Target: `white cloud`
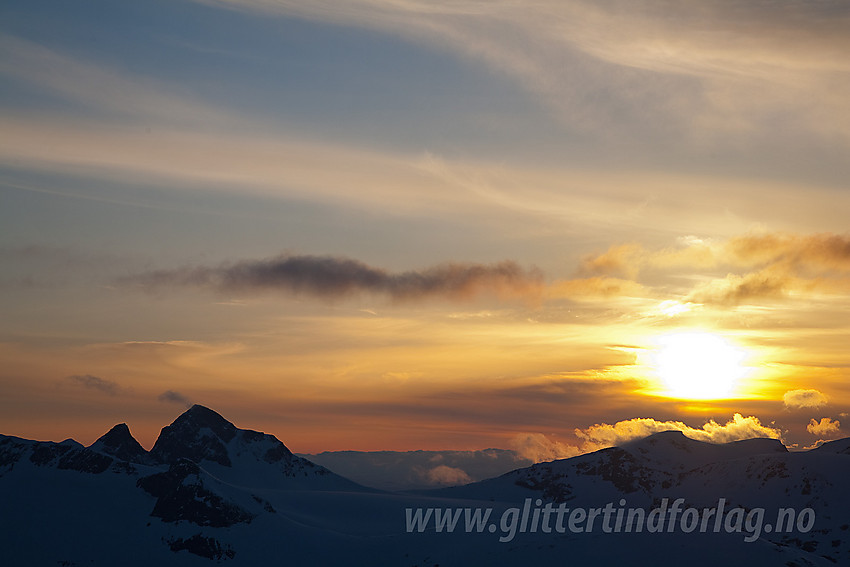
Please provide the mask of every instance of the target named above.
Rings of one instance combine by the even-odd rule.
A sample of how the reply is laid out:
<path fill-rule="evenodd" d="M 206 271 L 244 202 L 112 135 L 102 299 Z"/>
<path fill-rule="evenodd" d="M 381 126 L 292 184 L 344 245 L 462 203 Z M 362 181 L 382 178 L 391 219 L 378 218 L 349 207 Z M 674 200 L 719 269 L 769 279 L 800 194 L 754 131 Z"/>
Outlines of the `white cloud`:
<path fill-rule="evenodd" d="M 424 476 L 429 483 L 437 485 L 458 485 L 467 484 L 473 482 L 470 476 L 463 470 L 459 468 L 451 467 L 444 465 L 440 465 L 424 472 Z"/>
<path fill-rule="evenodd" d="M 702 429 L 684 430 L 685 435 L 694 439 L 716 443 L 724 443 L 753 438 L 772 438 L 777 439 L 781 437 L 781 429 L 763 425 L 757 417 L 753 416 L 744 417 L 739 413 L 735 413 L 732 420 L 723 425 L 719 424 L 712 420 L 702 426 Z"/>
<path fill-rule="evenodd" d="M 783 401 L 786 408 L 800 409 L 803 408 L 817 408 L 827 404 L 828 400 L 826 396 L 817 390 L 813 389 L 798 389 L 785 392 L 783 396 Z"/>
<path fill-rule="evenodd" d="M 840 421 L 838 420 L 833 421 L 828 417 L 824 417 L 819 422 L 812 418 L 807 426 L 807 431 L 812 434 L 821 437 L 832 437 L 840 434 Z"/>
<path fill-rule="evenodd" d="M 659 421 L 652 418 L 635 418 L 611 424 L 597 424 L 584 429 L 576 429 L 575 432 L 578 437 L 585 440 L 584 451 L 593 450 L 617 445 L 663 431 L 673 430 L 680 431 L 686 436 L 696 440 L 714 443 L 726 443 L 739 440 L 764 437 L 780 439 L 781 433 L 779 429 L 763 425 L 756 416 L 743 417 L 740 413 L 736 413 L 730 421 L 722 425 L 711 419 L 700 428 L 693 428 L 680 421 Z"/>
<path fill-rule="evenodd" d="M 575 456 L 581 453 L 579 448 L 551 439 L 541 433 L 522 433 L 515 436 L 510 443 L 510 448 L 514 450 L 518 455 L 535 463 L 544 462 L 567 458 Z"/>
<path fill-rule="evenodd" d="M 777 428 L 763 425 L 756 416 L 743 417 L 741 413 L 735 413 L 731 420 L 722 425 L 711 419 L 700 428 L 693 428 L 680 421 L 660 421 L 653 418 L 636 418 L 620 421 L 613 424 L 601 423 L 582 429 L 575 429 L 575 435 L 583 441 L 578 447 L 550 439 L 541 433 L 525 433 L 516 435 L 509 446 L 521 456 L 534 462 L 541 462 L 567 458 L 609 447 L 616 446 L 660 432 L 673 430 L 680 431 L 689 438 L 710 443 L 725 443 L 754 438 L 781 438 L 781 431 Z"/>

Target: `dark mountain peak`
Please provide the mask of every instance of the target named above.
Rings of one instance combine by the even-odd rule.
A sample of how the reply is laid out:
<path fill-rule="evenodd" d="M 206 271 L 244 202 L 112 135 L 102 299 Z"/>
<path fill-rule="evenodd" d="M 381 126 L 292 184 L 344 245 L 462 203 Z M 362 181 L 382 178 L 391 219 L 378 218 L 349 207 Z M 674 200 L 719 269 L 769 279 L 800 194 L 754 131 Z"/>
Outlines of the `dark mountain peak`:
<path fill-rule="evenodd" d="M 161 462 L 172 463 L 182 458 L 197 462 L 208 460 L 227 466 L 232 466 L 226 446 L 236 435 L 238 429 L 218 413 L 204 406 L 196 404 L 182 414 L 170 425 L 163 428 L 151 452 L 153 456 Z"/>
<path fill-rule="evenodd" d="M 178 417 L 172 424 L 172 426 L 185 424 L 193 428 L 208 428 L 227 441 L 229 441 L 235 434 L 237 429 L 235 425 L 213 410 L 199 404 L 195 404 L 185 412 Z"/>
<path fill-rule="evenodd" d="M 272 435 L 252 430 L 239 428 L 216 412 L 204 406 L 194 405 L 162 430 L 150 453 L 151 459 L 160 464 L 175 465 L 183 460 L 200 465 L 206 470 L 214 470 L 217 478 L 234 484 L 272 487 L 279 486 L 282 477 L 311 479 L 326 476 L 328 484 L 338 484 L 360 489 L 360 487 L 307 460 L 296 456 L 280 441 Z"/>
<path fill-rule="evenodd" d="M 216 419 L 225 420 L 222 416 L 213 410 L 207 407 L 200 404 L 194 404 L 182 414 L 178 417 L 195 416 L 206 416 L 211 417 Z"/>
<path fill-rule="evenodd" d="M 136 441 L 132 436 L 126 423 L 122 423 L 114 426 L 105 434 L 98 439 L 94 444 L 99 444 L 107 448 L 118 447 L 125 443 L 136 442 Z"/>
<path fill-rule="evenodd" d="M 148 452 L 139 444 L 132 435 L 126 423 L 122 423 L 114 426 L 93 444 L 89 448 L 97 452 L 112 456 L 124 461 L 140 463 L 146 463 L 150 460 Z"/>
<path fill-rule="evenodd" d="M 213 410 L 201 405 L 196 404 L 177 417 L 170 425 L 163 428 L 163 432 L 168 431 L 172 434 L 179 434 L 183 436 L 193 436 L 202 431 L 207 431 L 227 442 L 235 436 L 237 429 L 235 425 Z"/>
<path fill-rule="evenodd" d="M 109 432 L 100 438 L 102 439 L 111 435 L 127 435 L 132 438 L 129 428 L 126 423 L 120 423 L 112 427 Z"/>

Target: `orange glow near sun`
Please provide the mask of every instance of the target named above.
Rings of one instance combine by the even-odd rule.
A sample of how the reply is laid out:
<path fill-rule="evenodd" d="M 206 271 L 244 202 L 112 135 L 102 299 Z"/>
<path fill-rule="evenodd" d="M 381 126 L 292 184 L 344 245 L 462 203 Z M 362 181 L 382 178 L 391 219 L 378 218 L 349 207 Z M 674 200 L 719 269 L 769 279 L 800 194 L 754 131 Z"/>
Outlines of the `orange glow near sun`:
<path fill-rule="evenodd" d="M 744 364 L 747 354 L 745 350 L 720 336 L 709 332 L 694 331 L 692 332 L 680 332 L 659 336 L 654 340 L 655 348 L 651 350 L 647 364 L 651 372 L 659 382 L 661 395 L 677 398 L 703 400 L 728 398 L 734 396 L 740 385 L 740 381 L 748 375 L 751 369 Z"/>

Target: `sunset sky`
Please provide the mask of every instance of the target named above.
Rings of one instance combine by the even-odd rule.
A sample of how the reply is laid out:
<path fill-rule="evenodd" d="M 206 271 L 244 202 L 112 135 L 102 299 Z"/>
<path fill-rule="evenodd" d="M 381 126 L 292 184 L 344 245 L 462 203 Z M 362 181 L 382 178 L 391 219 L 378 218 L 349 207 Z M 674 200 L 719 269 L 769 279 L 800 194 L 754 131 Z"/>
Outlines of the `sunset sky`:
<path fill-rule="evenodd" d="M 144 0 L 5 0 L 0 15 L 0 433 L 57 442 L 70 436 L 87 445 L 120 421 L 149 449 L 164 426 L 193 402 L 209 406 L 240 426 L 273 433 L 294 451 L 516 448 L 539 459 L 564 457 L 672 427 L 709 442 L 771 435 L 798 449 L 848 434 L 850 415 L 850 2 L 599 0 Z"/>

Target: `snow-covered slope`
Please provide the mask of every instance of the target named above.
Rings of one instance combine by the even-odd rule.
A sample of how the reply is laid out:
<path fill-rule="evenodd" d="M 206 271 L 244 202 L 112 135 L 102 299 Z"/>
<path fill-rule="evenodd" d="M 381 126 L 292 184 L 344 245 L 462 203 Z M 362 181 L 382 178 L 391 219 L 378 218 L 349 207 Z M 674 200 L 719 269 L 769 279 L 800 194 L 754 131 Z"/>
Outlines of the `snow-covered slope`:
<path fill-rule="evenodd" d="M 568 503 L 570 507 L 599 508 L 610 502 L 616 508 L 643 507 L 647 509 L 659 506 L 666 498 L 668 507 L 677 499 L 682 499 L 679 509 L 694 508 L 700 511 L 717 507 L 721 500 L 726 511 L 739 507 L 747 514 L 755 508 L 765 509 L 761 521 L 768 529 L 742 529 L 744 533 L 757 533 L 756 542 L 777 551 L 798 553 L 795 564 L 850 564 L 850 439 L 835 441 L 810 452 L 791 453 L 776 439 L 753 439 L 725 444 L 711 444 L 690 439 L 678 432 L 670 431 L 655 434 L 623 445 L 568 459 L 539 464 L 478 483 L 428 492 L 434 495 L 472 500 L 520 502 L 527 498 L 540 499 L 544 502 Z M 810 509 L 815 522 L 811 529 L 771 533 L 780 508 L 792 509 L 797 517 L 802 510 Z M 713 519 L 708 525 L 708 532 L 714 528 Z M 720 524 L 720 532 L 726 532 L 725 524 Z M 756 528 L 756 515 L 750 524 Z M 715 557 L 717 552 L 709 552 L 708 557 Z M 681 531 L 678 523 L 674 531 Z"/>
<path fill-rule="evenodd" d="M 849 440 L 837 441 L 807 453 L 788 453 L 778 441 L 763 439 L 720 445 L 696 442 L 674 432 L 665 432 L 615 448 L 513 471 L 500 477 L 461 487 L 423 493 L 387 493 L 364 488 L 292 453 L 274 436 L 240 429 L 207 407 L 194 406 L 164 429 L 150 453 L 134 440 L 126 425 L 120 423 L 88 448 L 70 440 L 53 444 L 0 435 L 0 563 L 4 566 L 57 565 L 289 565 L 496 566 L 549 564 L 608 565 L 850 565 Z M 600 511 L 605 506 L 653 508 L 680 499 L 678 517 L 689 507 L 711 509 L 721 498 L 728 510 L 736 506 L 749 513 L 762 506 L 767 512 L 758 530 L 706 532 L 606 532 L 600 515 L 595 528 L 579 532 L 543 529 L 539 515 L 546 504 Z M 776 508 L 811 509 L 813 525 L 777 534 L 766 529 Z M 489 511 L 490 516 L 476 529 L 464 530 L 465 515 Z M 434 523 L 438 513 L 445 520 L 448 513 L 459 520 L 455 530 Z M 410 521 L 417 513 L 430 519 L 418 526 Z M 519 528 L 521 510 L 528 527 Z"/>
<path fill-rule="evenodd" d="M 846 455 L 850 455 L 850 438 L 845 438 L 825 443 L 812 451 L 820 453 L 838 453 Z"/>
<path fill-rule="evenodd" d="M 725 444 L 713 444 L 690 439 L 678 431 L 666 431 L 627 443 L 619 447 L 608 448 L 572 458 L 543 463 L 510 472 L 497 478 L 459 487 L 449 488 L 431 492 L 459 497 L 494 499 L 510 495 L 512 499 L 529 496 L 527 491 L 541 494 L 546 498 L 557 502 L 574 500 L 591 501 L 620 495 L 639 502 L 651 501 L 659 492 L 673 487 L 685 473 L 713 463 L 764 455 L 788 455 L 787 449 L 776 439 L 753 439 Z"/>

